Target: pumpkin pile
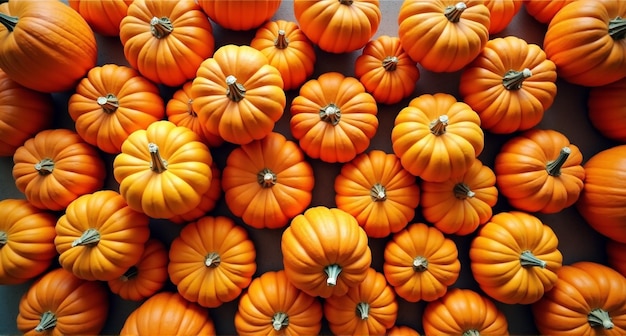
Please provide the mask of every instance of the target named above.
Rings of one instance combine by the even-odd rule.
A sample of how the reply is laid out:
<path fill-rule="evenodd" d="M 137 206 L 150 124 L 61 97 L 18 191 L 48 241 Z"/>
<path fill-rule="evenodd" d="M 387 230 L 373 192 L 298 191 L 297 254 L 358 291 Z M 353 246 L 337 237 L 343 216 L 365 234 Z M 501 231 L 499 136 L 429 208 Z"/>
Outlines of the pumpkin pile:
<path fill-rule="evenodd" d="M 404 0 L 393 13 L 377 0 L 257 0 L 251 1 L 195 0 L 11 0 L 0 4 L 0 150 L 3 172 L 15 187 L 3 186 L 0 208 L 0 285 L 23 290 L 12 327 L 24 334 L 210 335 L 215 334 L 335 335 L 543 334 L 626 335 L 626 14 L 626 2 L 617 0 Z M 571 120 L 585 120 L 603 144 L 587 144 L 568 127 L 545 128 L 547 117 L 569 122 L 570 112 L 555 109 L 561 87 L 585 93 L 587 115 Z M 508 26 L 522 14 L 534 20 L 543 35 L 538 43 L 510 33 Z M 599 241 L 604 260 L 562 248 L 578 242 Z M 442 78 L 453 91 L 431 91 L 427 78 Z M 570 216 L 585 224 L 579 233 L 556 222 Z M 383 17 L 397 24 L 396 35 L 380 33 Z M 515 311 L 525 312 L 535 323 L 519 325 Z"/>

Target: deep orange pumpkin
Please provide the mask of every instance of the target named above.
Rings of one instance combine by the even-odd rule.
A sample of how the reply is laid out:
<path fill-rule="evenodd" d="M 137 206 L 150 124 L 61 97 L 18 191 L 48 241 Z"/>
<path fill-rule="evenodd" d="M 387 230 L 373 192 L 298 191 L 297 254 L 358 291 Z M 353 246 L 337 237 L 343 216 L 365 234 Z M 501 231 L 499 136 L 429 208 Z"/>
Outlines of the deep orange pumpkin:
<path fill-rule="evenodd" d="M 236 31 L 244 31 L 257 28 L 271 18 L 276 12 L 280 6 L 282 0 L 230 0 L 226 1 L 220 0 L 198 0 L 198 3 L 209 18 L 223 28 Z"/>
<path fill-rule="evenodd" d="M 527 13 L 541 23 L 545 24 L 549 24 L 554 16 L 561 8 L 569 3 L 578 0 L 523 0 L 524 7 Z"/>
<path fill-rule="evenodd" d="M 87 22 L 94 31 L 99 34 L 105 36 L 115 36 L 119 35 L 120 29 L 120 21 L 126 16 L 129 5 L 132 3 L 132 0 L 67 0 L 68 4 L 80 14 Z"/>
<path fill-rule="evenodd" d="M 489 9 L 490 17 L 489 34 L 491 35 L 500 33 L 505 29 L 521 9 L 524 1 L 518 0 L 485 0 L 484 5 Z"/>
<path fill-rule="evenodd" d="M 621 243 L 611 240 L 609 240 L 606 245 L 606 251 L 608 260 L 608 264 L 614 269 L 626 277 L 626 243 Z"/>
<path fill-rule="evenodd" d="M 623 93 L 626 92 L 626 77 L 615 82 L 590 89 L 587 103 L 589 119 L 594 127 L 604 136 L 622 143 L 626 143 L 626 95 Z"/>

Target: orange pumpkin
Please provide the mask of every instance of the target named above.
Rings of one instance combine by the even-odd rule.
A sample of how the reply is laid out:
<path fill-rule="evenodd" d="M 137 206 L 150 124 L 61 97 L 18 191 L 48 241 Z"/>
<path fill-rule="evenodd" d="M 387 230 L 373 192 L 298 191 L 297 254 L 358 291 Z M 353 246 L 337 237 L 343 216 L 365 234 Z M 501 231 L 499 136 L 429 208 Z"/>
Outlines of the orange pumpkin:
<path fill-rule="evenodd" d="M 391 328 L 387 331 L 386 336 L 419 336 L 420 334 L 414 329 L 410 327 L 402 325 L 396 325 Z"/>
<path fill-rule="evenodd" d="M 283 270 L 269 271 L 252 280 L 246 293 L 241 296 L 234 319 L 234 324 L 238 335 L 283 335 L 288 336 L 311 335 L 318 335 L 321 329 L 323 313 L 320 301 L 296 288 L 288 279 Z"/>
<path fill-rule="evenodd" d="M 458 1 L 454 0 L 404 0 L 401 6 L 398 15 L 399 30 L 398 35 L 404 48 L 411 59 L 418 63 L 424 68 L 433 72 L 454 72 L 460 70 L 474 59 L 484 47 L 489 38 L 490 12 L 481 0 Z"/>
<path fill-rule="evenodd" d="M 556 83 L 557 74 L 555 65 L 538 45 L 528 43 L 523 39 L 513 36 L 491 39 L 474 61 L 467 66 L 462 72 L 459 89 L 464 102 L 471 106 L 480 116 L 482 128 L 493 133 L 507 134 L 532 128 L 540 123 L 546 110 L 553 104 L 557 91 Z M 517 0 L 513 3 L 522 3 Z"/>
<path fill-rule="evenodd" d="M 217 135 L 226 141 L 236 144 L 244 144 L 261 139 L 272 131 L 276 122 L 283 114 L 286 104 L 286 97 L 283 88 L 284 84 L 280 72 L 274 66 L 270 65 L 266 56 L 261 52 L 251 47 L 244 45 L 240 46 L 229 44 L 219 48 L 212 57 L 207 59 L 201 64 L 193 81 L 191 89 L 192 106 L 209 132 Z"/>
<path fill-rule="evenodd" d="M 336 335 L 380 335 L 385 334 L 386 330 L 395 325 L 398 313 L 398 306 L 393 289 L 388 284 L 383 274 L 370 267 L 366 272 L 366 277 L 360 284 L 351 288 L 344 296 L 331 296 L 324 301 L 324 315 L 328 322 L 330 330 Z"/>
<path fill-rule="evenodd" d="M 355 75 L 377 102 L 384 104 L 395 104 L 408 97 L 412 94 L 420 77 L 420 73 L 416 62 L 413 61 L 404 50 L 399 38 L 385 35 L 382 35 L 368 42 L 365 46 L 360 54 L 355 61 Z"/>
<path fill-rule="evenodd" d="M 85 141 L 108 153 L 116 154 L 120 152 L 123 141 L 135 130 L 147 128 L 151 123 L 164 118 L 164 103 L 157 86 L 142 76 L 132 68 L 110 64 L 106 64 L 91 69 L 85 78 L 80 81 L 68 102 L 68 112 L 74 123 L 76 131 Z"/>
<path fill-rule="evenodd" d="M 281 247 L 284 269 L 289 280 L 299 289 L 310 295 L 325 298 L 335 295 L 345 295 L 351 288 L 356 286 L 364 280 L 371 265 L 372 257 L 366 233 L 358 224 L 355 218 L 343 210 L 321 206 L 308 208 L 303 214 L 295 216 L 291 223 L 283 232 L 281 238 Z"/>
<path fill-rule="evenodd" d="M 56 218 L 51 214 L 35 207 L 25 200 L 19 199 L 5 199 L 0 201 L 0 285 L 22 284 L 44 273 L 52 264 L 57 255 L 54 243 Z"/>
<path fill-rule="evenodd" d="M 508 26 L 523 6 L 523 1 L 517 0 L 485 0 L 484 5 L 489 9 L 490 17 L 489 34 L 491 35 L 500 33 Z"/>
<path fill-rule="evenodd" d="M 378 128 L 378 109 L 375 99 L 368 93 L 360 82 L 355 77 L 347 77 L 337 72 L 327 72 L 314 79 L 309 80 L 300 88 L 299 95 L 293 99 L 290 108 L 291 115 L 290 128 L 292 135 L 299 141 L 299 145 L 309 157 L 330 163 L 341 162 L 348 162 L 367 149 Z"/>
<path fill-rule="evenodd" d="M 216 207 L 218 200 L 222 197 L 221 176 L 221 172 L 214 160 L 211 166 L 211 180 L 209 190 L 201 196 L 201 200 L 198 206 L 186 213 L 168 218 L 168 220 L 176 224 L 182 225 L 192 221 L 196 220 L 205 215 Z"/>
<path fill-rule="evenodd" d="M 322 50 L 331 53 L 345 53 L 354 51 L 363 47 L 376 33 L 382 17 L 379 0 L 322 0 L 318 1 L 308 0 L 294 0 L 294 15 L 302 30 L 307 37 Z"/>
<path fill-rule="evenodd" d="M 494 172 L 477 158 L 464 175 L 452 178 L 443 182 L 435 182 L 421 181 L 421 207 L 424 218 L 438 229 L 444 233 L 462 236 L 473 233 L 479 226 L 486 223 L 492 216 L 493 208 L 498 200 L 498 191 L 496 187 L 496 177 Z"/>
<path fill-rule="evenodd" d="M 68 4 L 81 15 L 95 32 L 104 36 L 118 36 L 120 31 L 120 24 L 122 19 L 126 16 L 129 5 L 132 3 L 132 0 L 67 0 Z"/>
<path fill-rule="evenodd" d="M 589 94 L 587 102 L 589 119 L 592 125 L 604 136 L 610 139 L 618 141 L 621 143 L 626 143 L 626 133 L 624 130 L 626 127 L 626 95 L 623 94 L 626 92 L 626 78 L 622 79 L 607 85 L 591 88 Z"/>
<path fill-rule="evenodd" d="M 192 302 L 196 302 L 203 307 L 214 308 L 220 306 L 224 303 L 235 300 L 250 283 L 256 270 L 256 253 L 255 246 L 245 230 L 228 217 L 219 216 L 215 217 L 205 216 L 185 226 L 174 240 L 170 246 L 168 272 L 171 280 L 177 287 L 178 292 L 186 299 Z"/>
<path fill-rule="evenodd" d="M 393 154 L 388 154 L 379 150 L 374 150 L 361 154 L 351 161 L 343 165 L 334 182 L 335 200 L 337 207 L 349 213 L 356 218 L 360 226 L 362 226 L 369 237 L 381 238 L 402 230 L 414 217 L 420 198 L 420 190 L 413 175 L 407 172 L 402 166 L 399 159 Z"/>
<path fill-rule="evenodd" d="M 574 204 L 578 199 L 584 185 L 585 171 L 582 165 L 583 158 L 580 149 L 569 141 L 565 135 L 557 131 L 549 129 L 532 129 L 508 140 L 501 148 L 495 159 L 494 168 L 498 189 L 516 209 L 529 212 L 556 213 Z"/>
<path fill-rule="evenodd" d="M 17 329 L 24 335 L 32 336 L 44 334 L 49 335 L 98 335 L 107 321 L 109 306 L 108 292 L 103 284 L 99 282 L 80 279 L 71 273 L 61 268 L 57 268 L 48 272 L 31 284 L 20 300 L 17 319 Z"/>
<path fill-rule="evenodd" d="M 214 51 L 214 38 L 211 24 L 199 5 L 193 0 L 164 1 L 156 0 L 135 0 L 129 6 L 126 15 L 120 23 L 119 37 L 123 46 L 125 59 L 144 76 L 157 83 L 169 86 L 178 86 L 195 77 L 197 69 L 204 60 L 212 55 Z"/>
<path fill-rule="evenodd" d="M 606 252 L 608 259 L 608 265 L 626 277 L 626 243 L 620 243 L 612 240 L 608 240 L 606 246 Z"/>
<path fill-rule="evenodd" d="M 275 229 L 281 228 L 288 224 L 291 219 L 305 210 L 311 201 L 314 182 L 313 169 L 296 143 L 288 140 L 281 134 L 272 132 L 264 138 L 236 148 L 227 157 L 226 165 L 223 170 L 222 187 L 227 206 L 233 214 L 243 219 L 244 223 L 258 229 L 266 228 Z"/>
<path fill-rule="evenodd" d="M 561 8 L 569 3 L 578 0 L 523 0 L 523 2 L 526 12 L 532 17 L 541 23 L 546 24 L 550 23 L 550 22 L 554 16 Z"/>
<path fill-rule="evenodd" d="M 236 31 L 245 31 L 257 28 L 274 16 L 281 4 L 281 0 L 231 0 L 227 1 L 219 0 L 197 0 L 200 6 L 210 19 L 223 28 Z"/>
<path fill-rule="evenodd" d="M 394 153 L 399 157 L 404 168 L 414 175 L 419 177 L 423 180 L 433 182 L 443 182 L 453 177 L 464 175 L 484 148 L 484 134 L 481 128 L 479 115 L 468 105 L 458 101 L 453 95 L 443 93 L 423 94 L 411 100 L 396 116 L 391 135 L 391 140 Z"/>
<path fill-rule="evenodd" d="M 453 285 L 459 277 L 461 265 L 458 256 L 458 252 L 455 242 L 445 237 L 442 232 L 423 223 L 413 223 L 403 230 L 393 235 L 391 240 L 385 245 L 383 271 L 388 282 L 394 289 L 397 295 L 409 302 L 432 301 L 445 295 L 449 286 Z"/>
<path fill-rule="evenodd" d="M 50 129 L 39 132 L 17 149 L 13 157 L 14 165 L 12 169 L 12 174 L 17 187 L 25 196 L 30 203 L 39 208 L 53 210 L 62 210 L 78 197 L 99 190 L 103 186 L 106 173 L 104 162 L 97 150 L 86 142 L 76 132 L 66 129 Z"/>

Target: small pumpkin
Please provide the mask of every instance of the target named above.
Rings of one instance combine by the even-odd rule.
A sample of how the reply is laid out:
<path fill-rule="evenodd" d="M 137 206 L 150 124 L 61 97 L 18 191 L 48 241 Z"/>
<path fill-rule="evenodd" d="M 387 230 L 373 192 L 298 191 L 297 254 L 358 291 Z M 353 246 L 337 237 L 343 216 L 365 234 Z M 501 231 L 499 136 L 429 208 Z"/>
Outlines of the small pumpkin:
<path fill-rule="evenodd" d="M 198 0 L 198 3 L 211 20 L 223 28 L 236 31 L 248 31 L 259 27 L 268 20 L 274 16 L 281 4 L 282 0 L 231 0 L 227 1 L 217 0 Z"/>
<path fill-rule="evenodd" d="M 484 5 L 489 9 L 490 17 L 489 34 L 492 35 L 497 34 L 506 29 L 513 19 L 521 9 L 524 2 L 517 0 L 485 0 Z"/>
<path fill-rule="evenodd" d="M 607 258 L 608 265 L 626 277 L 626 243 L 620 243 L 612 240 L 608 240 L 606 246 L 606 250 Z"/>
<path fill-rule="evenodd" d="M 591 88 L 587 99 L 589 121 L 603 136 L 621 143 L 626 143 L 626 133 L 624 130 L 626 127 L 626 96 L 622 93 L 626 92 L 626 77 L 615 82 L 605 85 Z"/>
<path fill-rule="evenodd" d="M 387 331 L 386 336 L 419 336 L 420 334 L 414 329 L 408 326 L 402 325 L 395 325 Z"/>
<path fill-rule="evenodd" d="M 198 219 L 205 215 L 216 207 L 217 203 L 222 196 L 223 191 L 221 185 L 221 172 L 214 160 L 211 166 L 211 180 L 209 190 L 201 196 L 201 200 L 198 206 L 186 213 L 168 218 L 169 221 L 179 225 L 183 225 L 190 222 Z"/>
<path fill-rule="evenodd" d="M 69 6 L 78 12 L 86 21 L 95 32 L 104 36 L 118 36 L 120 31 L 120 24 L 122 20 L 126 15 L 129 6 L 132 2 L 132 0 L 67 0 Z"/>
<path fill-rule="evenodd" d="M 557 12 L 562 8 L 569 3 L 578 0 L 523 0 L 523 4 L 527 13 L 539 22 L 545 24 L 549 24 L 552 19 Z"/>

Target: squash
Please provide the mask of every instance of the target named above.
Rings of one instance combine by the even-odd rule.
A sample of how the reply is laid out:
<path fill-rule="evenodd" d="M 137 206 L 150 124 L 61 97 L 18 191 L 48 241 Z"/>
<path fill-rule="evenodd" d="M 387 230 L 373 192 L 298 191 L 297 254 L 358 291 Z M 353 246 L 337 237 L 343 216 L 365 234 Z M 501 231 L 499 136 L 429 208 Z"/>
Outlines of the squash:
<path fill-rule="evenodd" d="M 264 23 L 274 16 L 281 4 L 282 0 L 231 0 L 227 1 L 219 0 L 198 0 L 198 3 L 211 20 L 221 27 L 227 29 L 237 31 L 246 31 L 258 28 Z"/>
<path fill-rule="evenodd" d="M 201 197 L 199 205 L 193 209 L 183 214 L 168 218 L 168 221 L 175 223 L 173 224 L 183 225 L 196 220 L 204 216 L 215 208 L 223 193 L 221 185 L 221 172 L 214 160 L 211 165 L 211 180 L 209 189 Z"/>
<path fill-rule="evenodd" d="M 68 0 L 67 2 L 69 6 L 78 12 L 95 32 L 103 36 L 118 36 L 120 32 L 120 24 L 122 20 L 126 15 L 129 6 L 132 2 L 132 0 Z"/>
<path fill-rule="evenodd" d="M 521 9 L 524 2 L 517 0 L 485 0 L 484 5 L 489 9 L 490 17 L 489 34 L 492 35 L 497 34 L 506 29 L 513 19 Z"/>
<path fill-rule="evenodd" d="M 621 143 L 626 143 L 626 133 L 624 130 L 626 127 L 626 96 L 622 93 L 626 91 L 626 77 L 615 82 L 605 85 L 591 88 L 587 99 L 588 115 L 590 121 L 594 128 L 600 132 L 603 136 Z"/>
<path fill-rule="evenodd" d="M 549 24 L 552 19 L 557 12 L 562 8 L 569 3 L 578 0 L 523 0 L 523 4 L 527 13 L 539 22 L 545 24 Z"/>
<path fill-rule="evenodd" d="M 414 329 L 408 326 L 402 325 L 395 325 L 387 331 L 386 336 L 419 336 L 420 334 Z"/>
<path fill-rule="evenodd" d="M 608 265 L 626 277 L 626 243 L 620 243 L 612 240 L 608 240 L 606 246 L 607 261 Z"/>

